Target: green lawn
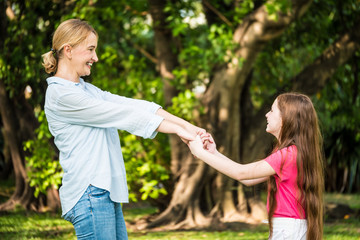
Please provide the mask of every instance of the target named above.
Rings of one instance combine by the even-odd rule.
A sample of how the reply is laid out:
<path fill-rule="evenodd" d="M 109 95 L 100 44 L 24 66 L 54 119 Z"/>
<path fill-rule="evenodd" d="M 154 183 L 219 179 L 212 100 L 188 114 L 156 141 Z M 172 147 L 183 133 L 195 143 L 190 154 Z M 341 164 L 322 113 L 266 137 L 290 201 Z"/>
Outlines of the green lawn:
<path fill-rule="evenodd" d="M 4 240 L 9 239 L 76 239 L 72 225 L 66 221 L 60 218 L 60 213 L 56 214 L 52 213 L 41 213 L 41 214 L 26 212 L 22 210 L 18 210 L 10 212 L 0 212 L 0 239 Z M 199 240 L 203 239 L 210 240 L 224 240 L 245 239 L 249 240 L 254 239 L 267 239 L 267 225 L 258 225 L 234 231 L 230 230 L 220 231 L 203 230 L 163 231 L 152 232 L 146 231 L 139 232 L 139 231 L 134 232 L 129 229 L 129 239 L 144 240 Z M 325 225 L 325 229 L 324 233 L 325 239 L 334 240 L 360 240 L 360 218 L 351 217 L 348 219 L 344 219 L 333 221 L 327 221 Z M 141 208 L 128 208 L 124 206 L 124 213 L 126 221 L 131 222 L 135 221 L 139 218 L 153 213 L 157 210 L 151 207 Z M 326 199 L 328 201 L 342 203 L 348 203 L 354 208 L 359 209 L 359 204 L 360 195 L 349 195 L 327 194 Z"/>

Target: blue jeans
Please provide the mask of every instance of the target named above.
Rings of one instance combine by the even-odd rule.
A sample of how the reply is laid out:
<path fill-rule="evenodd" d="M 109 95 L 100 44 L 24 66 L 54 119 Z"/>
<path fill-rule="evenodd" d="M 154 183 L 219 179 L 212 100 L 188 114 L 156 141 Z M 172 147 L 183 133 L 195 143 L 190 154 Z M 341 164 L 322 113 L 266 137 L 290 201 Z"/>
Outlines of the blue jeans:
<path fill-rule="evenodd" d="M 111 201 L 108 191 L 90 185 L 77 203 L 69 212 L 64 215 L 64 219 L 72 223 L 75 229 L 76 235 L 78 239 L 97 240 L 103 239 L 106 240 L 126 240 L 128 239 L 126 227 L 122 211 L 121 204 Z"/>

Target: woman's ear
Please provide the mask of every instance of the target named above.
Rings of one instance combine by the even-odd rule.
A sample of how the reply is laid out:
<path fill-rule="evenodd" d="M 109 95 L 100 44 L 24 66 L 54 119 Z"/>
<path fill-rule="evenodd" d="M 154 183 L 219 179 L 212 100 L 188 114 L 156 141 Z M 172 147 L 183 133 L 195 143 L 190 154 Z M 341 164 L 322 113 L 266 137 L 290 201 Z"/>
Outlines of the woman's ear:
<path fill-rule="evenodd" d="M 63 50 L 64 56 L 70 60 L 72 59 L 72 47 L 69 45 L 65 45 L 63 48 Z"/>

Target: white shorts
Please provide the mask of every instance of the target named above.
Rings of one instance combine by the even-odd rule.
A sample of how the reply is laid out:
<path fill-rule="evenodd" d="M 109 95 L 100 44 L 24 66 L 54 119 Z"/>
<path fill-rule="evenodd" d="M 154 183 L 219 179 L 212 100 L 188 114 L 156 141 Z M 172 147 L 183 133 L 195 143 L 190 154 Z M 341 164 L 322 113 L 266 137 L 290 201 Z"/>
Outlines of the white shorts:
<path fill-rule="evenodd" d="M 307 221 L 304 219 L 286 218 L 280 217 L 276 217 L 272 219 L 273 227 L 273 232 L 272 237 L 268 239 L 270 240 L 306 240 L 307 226 Z"/>

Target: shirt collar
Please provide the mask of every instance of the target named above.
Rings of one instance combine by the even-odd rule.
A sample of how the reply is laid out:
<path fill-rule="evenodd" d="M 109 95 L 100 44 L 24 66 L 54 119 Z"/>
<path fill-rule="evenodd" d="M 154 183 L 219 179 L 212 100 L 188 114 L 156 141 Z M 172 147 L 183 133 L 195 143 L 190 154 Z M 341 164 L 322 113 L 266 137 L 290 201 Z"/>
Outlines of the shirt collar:
<path fill-rule="evenodd" d="M 51 77 L 47 78 L 47 81 L 48 85 L 53 84 L 58 84 L 66 86 L 80 86 L 78 85 L 84 86 L 85 83 L 83 79 L 81 78 L 79 78 L 79 82 L 74 82 L 58 77 L 52 76 L 54 77 Z"/>

